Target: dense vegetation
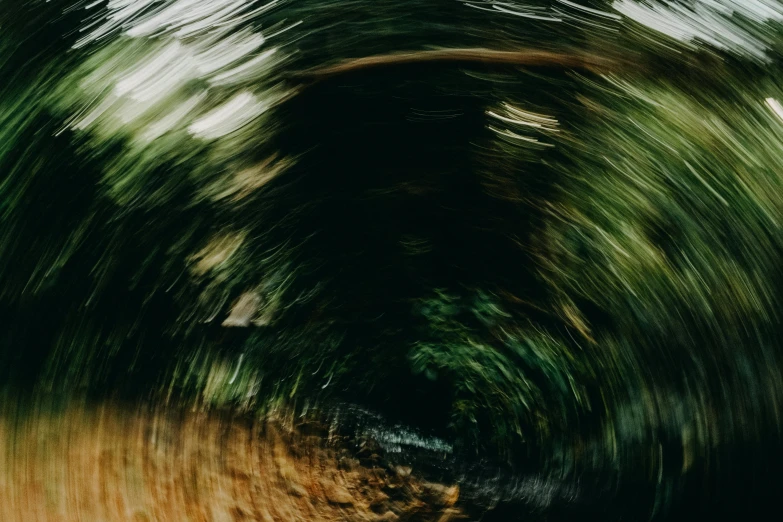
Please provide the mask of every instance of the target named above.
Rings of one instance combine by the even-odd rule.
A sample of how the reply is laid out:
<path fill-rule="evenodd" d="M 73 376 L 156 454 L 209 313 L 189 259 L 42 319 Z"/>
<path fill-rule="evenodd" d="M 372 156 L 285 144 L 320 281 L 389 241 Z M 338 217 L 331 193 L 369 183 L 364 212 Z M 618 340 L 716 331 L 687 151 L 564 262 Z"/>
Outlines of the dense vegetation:
<path fill-rule="evenodd" d="M 609 491 L 630 484 L 655 500 L 637 509 L 658 515 L 684 486 L 715 493 L 731 468 L 733 481 L 751 477 L 773 488 L 761 471 L 778 457 L 782 392 L 779 312 L 783 247 L 783 128 L 780 8 L 758 1 L 718 17 L 737 30 L 738 48 L 702 29 L 693 39 L 673 38 L 634 21 L 630 2 L 589 1 L 590 11 L 570 3 L 283 1 L 275 4 L 200 2 L 205 14 L 177 8 L 178 2 L 110 2 L 88 9 L 81 2 L 2 0 L 0 53 L 0 359 L 6 396 L 27 392 L 59 397 L 84 394 L 190 401 L 262 411 L 279 403 L 303 409 L 336 401 L 356 402 L 452 440 L 467 455 L 497 455 L 562 480 L 597 476 Z M 355 57 L 436 48 L 540 49 L 616 61 L 611 70 L 578 70 L 555 63 L 537 68 L 493 63 L 424 63 L 354 70 L 312 84 L 295 74 Z"/>

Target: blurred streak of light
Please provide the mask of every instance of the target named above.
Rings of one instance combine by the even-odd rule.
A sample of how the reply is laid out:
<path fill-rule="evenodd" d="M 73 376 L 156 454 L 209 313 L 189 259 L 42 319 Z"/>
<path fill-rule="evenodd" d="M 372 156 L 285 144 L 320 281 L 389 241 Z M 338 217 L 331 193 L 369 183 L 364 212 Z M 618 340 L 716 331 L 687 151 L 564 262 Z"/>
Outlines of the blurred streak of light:
<path fill-rule="evenodd" d="M 783 106 L 775 99 L 770 97 L 765 100 L 767 104 L 780 119 L 783 120 Z"/>
<path fill-rule="evenodd" d="M 665 0 L 661 2 L 626 0 L 616 0 L 612 7 L 626 17 L 677 40 L 693 45 L 705 43 L 718 48 L 761 61 L 767 61 L 767 53 L 771 39 L 769 22 L 783 22 L 783 4 L 773 0 L 706 0 L 684 3 Z M 737 23 L 739 17 L 749 20 L 753 24 Z"/>

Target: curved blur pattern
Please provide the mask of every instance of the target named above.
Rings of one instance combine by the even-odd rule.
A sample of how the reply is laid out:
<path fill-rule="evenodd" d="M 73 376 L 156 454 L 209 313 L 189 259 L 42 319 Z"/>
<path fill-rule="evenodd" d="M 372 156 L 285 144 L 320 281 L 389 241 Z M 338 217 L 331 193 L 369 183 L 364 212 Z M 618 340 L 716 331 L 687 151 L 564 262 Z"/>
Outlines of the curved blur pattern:
<path fill-rule="evenodd" d="M 783 3 L 765 0 L 0 0 L 0 439 L 0 518 L 4 521 L 217 521 L 690 520 L 718 516 L 745 519 L 776 511 L 783 454 L 783 316 Z"/>

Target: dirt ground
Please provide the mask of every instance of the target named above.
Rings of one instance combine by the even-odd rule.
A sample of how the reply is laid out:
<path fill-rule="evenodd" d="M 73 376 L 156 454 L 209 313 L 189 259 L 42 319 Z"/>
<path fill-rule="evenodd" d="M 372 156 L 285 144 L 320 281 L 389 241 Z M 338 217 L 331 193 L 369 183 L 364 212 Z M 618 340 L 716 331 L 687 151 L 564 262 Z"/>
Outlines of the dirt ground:
<path fill-rule="evenodd" d="M 103 405 L 21 417 L 5 414 L 0 419 L 0 517 L 3 522 L 108 522 L 197 521 L 202 522 L 271 521 L 421 521 L 448 522 L 466 518 L 455 505 L 460 494 L 457 486 L 426 483 L 408 468 L 391 468 L 374 464 L 375 455 L 360 456 L 318 424 L 299 425 L 279 417 L 261 421 L 214 412 L 158 411 Z"/>

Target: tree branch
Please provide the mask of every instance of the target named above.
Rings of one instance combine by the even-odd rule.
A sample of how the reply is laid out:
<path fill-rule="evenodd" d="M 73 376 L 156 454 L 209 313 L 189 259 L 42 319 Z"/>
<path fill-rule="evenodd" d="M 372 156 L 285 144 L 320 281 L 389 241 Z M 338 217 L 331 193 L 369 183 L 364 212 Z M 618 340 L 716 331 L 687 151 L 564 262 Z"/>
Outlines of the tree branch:
<path fill-rule="evenodd" d="M 318 81 L 358 71 L 403 65 L 433 63 L 453 63 L 521 66 L 538 67 L 555 67 L 582 70 L 598 73 L 608 72 L 621 68 L 621 62 L 613 59 L 578 53 L 568 53 L 530 49 L 514 51 L 505 51 L 477 48 L 468 48 L 464 49 L 446 49 L 385 54 L 345 60 L 336 64 L 307 70 L 294 74 L 295 78 Z"/>

